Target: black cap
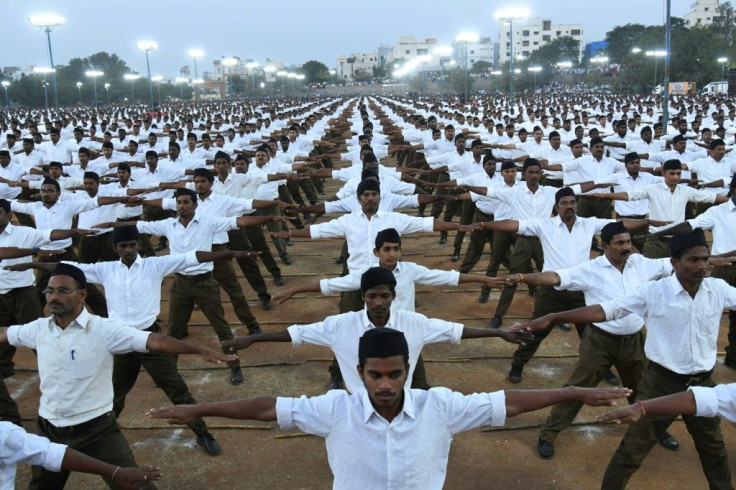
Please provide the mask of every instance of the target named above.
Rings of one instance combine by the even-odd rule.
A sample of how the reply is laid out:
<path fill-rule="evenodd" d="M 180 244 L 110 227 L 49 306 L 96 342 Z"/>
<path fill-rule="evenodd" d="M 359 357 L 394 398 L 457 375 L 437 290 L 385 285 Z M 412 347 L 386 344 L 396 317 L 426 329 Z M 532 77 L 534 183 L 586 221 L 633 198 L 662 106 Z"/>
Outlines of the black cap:
<path fill-rule="evenodd" d="M 563 198 L 568 196 L 575 197 L 575 193 L 571 187 L 564 187 L 562 188 L 556 192 L 555 197 L 555 203 L 557 203 Z"/>
<path fill-rule="evenodd" d="M 601 240 L 607 243 L 610 243 L 611 239 L 616 235 L 624 233 L 630 233 L 628 229 L 624 225 L 622 221 L 615 221 L 617 222 L 610 223 L 604 226 L 600 232 Z"/>
<path fill-rule="evenodd" d="M 133 225 L 129 225 L 127 226 L 122 226 L 114 228 L 112 232 L 112 240 L 115 245 L 120 242 L 138 240 L 139 238 L 139 233 L 137 227 Z"/>
<path fill-rule="evenodd" d="M 663 171 L 674 170 L 682 170 L 682 165 L 680 161 L 680 160 L 675 159 L 671 159 L 664 162 L 662 169 Z"/>
<path fill-rule="evenodd" d="M 508 161 L 504 161 L 501 166 L 501 171 L 509 169 L 516 169 L 517 167 L 515 163 L 515 162 L 507 160 Z"/>
<path fill-rule="evenodd" d="M 684 251 L 690 248 L 698 246 L 708 246 L 704 232 L 701 228 L 694 228 L 691 232 L 678 234 L 674 235 L 670 241 L 669 248 L 671 257 L 679 256 Z"/>
<path fill-rule="evenodd" d="M 87 282 L 86 277 L 82 271 L 78 268 L 72 265 L 65 263 L 59 262 L 50 274 L 49 277 L 60 275 L 65 275 L 71 277 L 80 283 L 82 288 L 86 288 Z"/>
<path fill-rule="evenodd" d="M 630 152 L 625 155 L 624 159 L 624 163 L 627 164 L 631 162 L 636 160 L 640 160 L 638 153 L 634 152 Z"/>

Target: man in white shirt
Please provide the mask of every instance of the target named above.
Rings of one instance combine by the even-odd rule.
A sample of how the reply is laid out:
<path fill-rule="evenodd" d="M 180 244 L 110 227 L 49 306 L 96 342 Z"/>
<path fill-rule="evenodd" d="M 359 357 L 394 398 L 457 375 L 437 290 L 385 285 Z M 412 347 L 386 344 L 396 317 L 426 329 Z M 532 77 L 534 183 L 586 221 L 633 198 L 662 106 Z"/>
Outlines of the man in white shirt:
<path fill-rule="evenodd" d="M 86 294 L 86 279 L 84 273 L 76 267 L 61 263 L 52 272 L 45 292 L 51 316 L 22 325 L 15 325 L 0 331 L 0 342 L 37 350 L 41 395 L 37 427 L 40 433 L 51 440 L 113 465 L 131 467 L 137 466 L 129 446 L 117 425 L 113 411 L 112 371 L 114 354 L 154 351 L 175 354 L 197 353 L 210 362 L 232 361 L 236 356 L 222 354 L 201 345 L 188 344 L 160 334 L 144 332 L 126 325 L 89 314 L 83 306 Z M 34 465 L 32 472 L 31 488 L 63 488 L 69 476 L 69 471 L 55 473 Z M 112 475 L 102 476 L 109 486 L 112 482 Z"/>
<path fill-rule="evenodd" d="M 53 443 L 48 439 L 25 431 L 21 426 L 5 421 L 0 421 L 0 489 L 9 490 L 15 489 L 16 463 L 23 463 L 40 466 L 51 472 L 63 470 L 68 472 L 75 471 L 106 476 L 110 475 L 113 482 L 117 485 L 127 490 L 132 490 L 139 488 L 137 484 L 160 479 L 161 473 L 152 468 L 124 468 L 115 466 L 85 455 L 62 444 Z"/>
<path fill-rule="evenodd" d="M 674 235 L 669 244 L 674 275 L 646 284 L 633 294 L 572 311 L 550 314 L 514 329 L 540 331 L 547 329 L 551 322 L 564 321 L 587 323 L 598 323 L 621 319 L 631 314 L 636 314 L 643 318 L 648 329 L 644 349 L 650 363 L 638 387 L 638 401 L 643 401 L 653 398 L 683 392 L 692 386 L 715 387 L 712 375 L 716 361 L 719 326 L 723 309 L 736 308 L 736 289 L 719 279 L 705 278 L 710 254 L 705 236 L 700 228 L 689 233 Z M 656 443 L 656 434 L 675 420 L 673 415 L 651 415 L 630 426 L 606 470 L 602 484 L 602 489 L 623 489 Z M 711 488 L 732 488 L 728 458 L 718 418 L 683 415 L 683 420 L 694 441 L 706 477 Z"/>
<path fill-rule="evenodd" d="M 406 388 L 412 353 L 405 333 L 389 328 L 369 328 L 353 343 L 360 383 L 360 389 L 351 394 L 343 390 L 333 390 L 322 396 L 294 398 L 265 396 L 251 399 L 186 406 L 164 407 L 148 411 L 148 417 L 166 420 L 170 423 L 183 423 L 197 416 L 213 416 L 278 422 L 282 429 L 296 428 L 326 438 L 329 464 L 334 477 L 333 488 L 341 490 L 360 488 L 390 488 L 395 482 L 402 488 L 440 489 L 444 483 L 451 440 L 457 433 L 486 425 L 503 425 L 505 418 L 563 401 L 580 400 L 591 405 L 612 405 L 612 400 L 628 395 L 626 388 L 609 390 L 574 388 L 528 391 L 514 390 L 464 395 L 441 387 L 426 391 Z M 362 449 L 356 451 L 358 440 Z"/>
<path fill-rule="evenodd" d="M 673 272 L 668 259 L 648 259 L 639 254 L 632 254 L 630 231 L 619 221 L 604 226 L 600 233 L 605 253 L 599 257 L 570 268 L 527 275 L 519 274 L 505 277 L 510 283 L 517 283 L 523 278 L 525 283 L 541 286 L 552 286 L 560 290 L 583 291 L 586 305 L 595 304 L 632 293 L 646 282 L 668 276 Z M 636 399 L 636 390 L 646 365 L 644 346 L 643 320 L 638 315 L 629 315 L 624 320 L 587 325 L 580 343 L 578 362 L 565 386 L 593 387 L 598 385 L 611 366 L 615 366 L 621 379 L 622 385 L 633 389 L 630 401 Z M 540 431 L 537 451 L 543 459 L 550 459 L 554 454 L 554 442 L 559 433 L 569 427 L 579 412 L 581 405 L 577 403 L 556 404 Z M 678 445 L 668 433 L 658 434 L 660 442 L 670 449 L 677 449 Z"/>

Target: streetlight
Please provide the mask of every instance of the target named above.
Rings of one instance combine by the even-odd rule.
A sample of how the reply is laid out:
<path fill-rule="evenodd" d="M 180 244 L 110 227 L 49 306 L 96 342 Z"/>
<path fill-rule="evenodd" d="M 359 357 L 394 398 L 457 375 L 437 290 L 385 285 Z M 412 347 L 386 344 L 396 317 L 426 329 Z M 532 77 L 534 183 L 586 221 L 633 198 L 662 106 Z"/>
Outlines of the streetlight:
<path fill-rule="evenodd" d="M 52 86 L 55 110 L 58 111 L 58 97 L 52 50 L 50 36 L 50 34 L 53 28 L 64 25 L 65 21 L 65 17 L 52 14 L 40 14 L 29 17 L 30 24 L 35 27 L 44 28 L 47 38 L 49 56 L 50 66 L 52 70 Z"/>
<path fill-rule="evenodd" d="M 43 82 L 45 101 L 45 108 L 47 112 L 49 110 L 48 101 L 48 85 L 46 79 L 47 74 L 51 73 L 55 73 L 55 69 L 50 68 L 46 67 L 34 67 L 34 73 L 43 74 L 44 78 Z"/>
<path fill-rule="evenodd" d="M 272 65 L 268 65 L 263 68 L 264 73 L 266 74 L 265 78 L 265 82 L 273 81 L 273 75 L 277 72 L 277 68 Z M 260 87 L 265 88 L 266 87 L 266 83 L 262 83 Z M 271 75 L 270 77 L 267 75 Z"/>
<path fill-rule="evenodd" d="M 726 65 L 728 62 L 728 58 L 726 57 L 719 57 L 717 60 L 718 63 L 722 64 L 722 75 L 721 80 L 725 80 L 725 71 Z"/>
<path fill-rule="evenodd" d="M 190 49 L 187 53 L 189 57 L 194 60 L 195 78 L 196 79 L 200 78 L 198 76 L 197 60 L 202 58 L 204 55 L 204 51 L 200 49 Z M 195 84 L 195 103 L 199 103 L 199 89 Z"/>
<path fill-rule="evenodd" d="M 188 81 L 186 78 L 182 77 L 176 77 L 175 81 L 179 84 L 180 84 L 180 100 L 183 100 L 183 88 L 184 84 Z"/>
<path fill-rule="evenodd" d="M 109 93 L 110 83 L 106 83 L 105 82 L 104 87 L 106 90 L 106 101 L 108 105 L 109 103 Z"/>
<path fill-rule="evenodd" d="M 153 103 L 153 88 L 152 83 L 149 56 L 149 52 L 157 50 L 158 46 L 156 42 L 152 41 L 140 41 L 136 43 L 136 48 L 145 52 L 147 68 L 147 72 L 149 83 L 149 99 L 151 106 Z"/>
<path fill-rule="evenodd" d="M 82 101 L 81 88 L 83 84 L 81 83 L 83 82 L 76 82 L 76 86 L 78 90 L 79 98 L 79 102 L 81 106 Z"/>
<path fill-rule="evenodd" d="M 444 94 L 444 77 L 445 79 L 444 68 L 445 62 L 442 57 L 449 57 L 452 53 L 452 47 L 448 46 L 439 46 L 433 49 L 433 54 L 438 55 L 439 63 L 441 68 L 440 89 L 441 94 Z"/>
<path fill-rule="evenodd" d="M 642 49 L 637 47 L 633 47 L 631 51 L 633 54 L 637 54 L 641 53 Z"/>
<path fill-rule="evenodd" d="M 645 55 L 649 57 L 654 57 L 655 61 L 654 79 L 653 90 L 657 87 L 658 58 L 666 56 L 667 52 L 663 50 L 652 50 L 647 52 L 646 50 Z"/>
<path fill-rule="evenodd" d="M 9 110 L 10 106 L 8 91 L 8 88 L 11 84 L 12 83 L 6 80 L 5 80 L 3 81 L 2 82 L 2 87 L 4 88 L 6 99 L 6 105 Z"/>
<path fill-rule="evenodd" d="M 92 77 L 94 81 L 94 98 L 95 108 L 99 107 L 98 106 L 97 89 L 97 77 L 103 76 L 104 74 L 105 73 L 101 71 L 91 70 L 90 71 L 86 71 L 85 74 L 88 77 Z"/>
<path fill-rule="evenodd" d="M 290 72 L 286 74 L 287 78 L 291 79 L 292 96 L 294 93 L 294 81 L 297 75 L 296 73 Z"/>
<path fill-rule="evenodd" d="M 471 32 L 463 32 L 455 37 L 455 43 L 462 43 L 464 47 L 463 67 L 464 77 L 464 100 L 467 104 L 468 98 L 468 72 L 467 74 L 468 65 L 468 44 L 474 44 L 479 42 L 480 37 L 477 33 Z"/>
<path fill-rule="evenodd" d="M 528 71 L 533 73 L 534 83 L 534 89 L 536 92 L 536 79 L 537 73 L 541 72 L 543 67 L 539 66 L 532 66 L 527 68 Z"/>
<path fill-rule="evenodd" d="M 250 62 L 246 64 L 246 68 L 250 69 L 252 80 L 252 90 L 255 91 L 255 68 L 259 67 L 261 65 L 257 62 Z"/>
<path fill-rule="evenodd" d="M 164 78 L 163 76 L 155 76 L 151 78 L 151 81 L 156 83 L 157 91 L 157 103 L 159 104 L 161 103 L 160 82 L 165 79 Z"/>
<path fill-rule="evenodd" d="M 510 75 L 510 95 L 511 103 L 513 106 L 514 90 L 514 55 L 513 32 L 513 21 L 529 17 L 530 13 L 529 9 L 524 7 L 507 7 L 507 8 L 496 11 L 494 15 L 497 21 L 509 23 L 510 65 L 509 69 Z"/>
<path fill-rule="evenodd" d="M 134 74 L 125 74 L 123 79 L 130 81 L 131 85 L 131 103 L 134 103 L 134 85 L 136 80 L 140 78 L 140 75 Z"/>
<path fill-rule="evenodd" d="M 230 57 L 232 58 L 224 58 L 221 62 L 223 66 L 230 67 L 237 65 L 238 59 Z M 223 74 L 227 77 L 228 87 L 228 91 L 231 98 L 233 95 L 232 83 L 231 70 L 226 74 L 223 68 Z"/>

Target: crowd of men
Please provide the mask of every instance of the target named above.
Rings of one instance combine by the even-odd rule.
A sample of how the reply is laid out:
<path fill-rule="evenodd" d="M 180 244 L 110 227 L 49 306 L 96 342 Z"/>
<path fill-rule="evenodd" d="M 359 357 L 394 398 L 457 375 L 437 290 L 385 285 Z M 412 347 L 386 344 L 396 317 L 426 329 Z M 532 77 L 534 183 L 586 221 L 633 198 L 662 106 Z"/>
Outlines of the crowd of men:
<path fill-rule="evenodd" d="M 711 96 L 674 98 L 665 122 L 660 99 L 554 93 L 510 100 L 482 96 L 465 105 L 450 97 L 354 97 L 167 106 L 152 114 L 141 107 L 72 108 L 54 112 L 18 109 L 0 114 L 0 327 L 0 374 L 2 379 L 13 376 L 16 346 L 35 350 L 41 389 L 36 432 L 47 439 L 34 439 L 10 461 L 32 462 L 31 488 L 63 488 L 71 470 L 99 473 L 111 488 L 154 487 L 157 469 L 140 469 L 116 422 L 143 366 L 174 406 L 150 411 L 149 416 L 187 424 L 206 454 L 217 457 L 222 449 L 202 417 L 213 416 L 272 421 L 325 437 L 335 488 L 386 487 L 400 480 L 405 488 L 442 488 L 452 434 L 484 425 L 503 425 L 505 417 L 553 405 L 535 446 L 541 458 L 553 458 L 558 435 L 572 423 L 583 404 L 604 405 L 626 396 L 631 406 L 600 419 L 633 422 L 605 471 L 601 488 L 624 488 L 655 444 L 677 451 L 679 443 L 667 430 L 677 414 L 683 416 L 711 488 L 733 488 L 719 416 L 733 414 L 733 389 L 712 387 L 722 312 L 736 307 L 736 157 L 732 156 L 736 132 L 736 106 L 727 97 Z M 328 394 L 311 398 L 259 398 L 199 405 L 177 369 L 178 354 L 198 354 L 211 363 L 227 363 L 229 384 L 245 382 L 237 353 L 261 341 L 325 346 L 333 351 Z M 516 345 L 507 376 L 508 383 L 535 382 L 524 370 L 554 326 L 568 331 L 573 323 L 580 339 L 579 360 L 555 390 L 509 390 L 464 396 L 428 380 L 421 353 L 425 344 L 494 337 Z M 453 285 L 479 282 L 478 311 L 487 312 L 487 328 L 475 328 L 415 312 L 416 285 Z M 339 310 L 315 323 L 264 332 L 246 298 L 245 283 L 256 293 L 261 310 L 288 311 L 295 293 L 341 294 Z M 318 281 L 288 286 L 281 269 L 294 263 L 288 251 L 301 245 L 291 238 L 326 239 L 340 251 L 341 277 L 316 269 Z M 402 260 L 402 236 L 434 232 L 459 273 Z M 0 386 L 0 447 L 16 448 L 21 415 L 4 382 Z M 521 284 L 526 284 L 534 304 L 530 323 L 501 329 Z M 222 352 L 185 341 L 195 307 L 214 330 Z M 736 369 L 736 313 L 729 311 L 725 366 Z M 235 337 L 225 316 L 220 290 L 225 292 L 248 336 Z M 358 437 L 372 441 L 367 459 L 358 464 L 348 445 Z M 166 329 L 160 326 L 162 282 L 171 274 Z M 94 459 L 86 465 L 66 461 L 75 451 Z M 487 249 L 491 253 L 484 274 L 472 274 Z M 494 288 L 501 293 L 495 305 L 487 306 Z M 626 388 L 597 389 L 601 381 Z M 378 430 L 388 441 L 365 435 Z M 391 448 L 402 449 L 393 464 Z"/>

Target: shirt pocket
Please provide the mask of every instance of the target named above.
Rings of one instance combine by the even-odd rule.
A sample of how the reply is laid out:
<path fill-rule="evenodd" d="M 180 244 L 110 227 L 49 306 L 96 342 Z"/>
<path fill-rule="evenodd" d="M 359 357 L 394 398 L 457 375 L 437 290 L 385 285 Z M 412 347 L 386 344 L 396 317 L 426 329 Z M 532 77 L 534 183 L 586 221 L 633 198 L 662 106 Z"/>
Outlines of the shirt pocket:
<path fill-rule="evenodd" d="M 72 351 L 71 372 L 72 377 L 76 379 L 84 379 L 92 377 L 99 368 L 93 354 L 89 353 L 80 352 L 77 350 Z"/>

